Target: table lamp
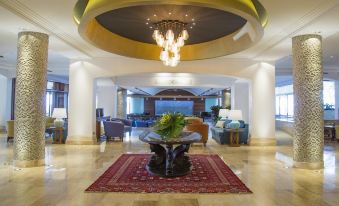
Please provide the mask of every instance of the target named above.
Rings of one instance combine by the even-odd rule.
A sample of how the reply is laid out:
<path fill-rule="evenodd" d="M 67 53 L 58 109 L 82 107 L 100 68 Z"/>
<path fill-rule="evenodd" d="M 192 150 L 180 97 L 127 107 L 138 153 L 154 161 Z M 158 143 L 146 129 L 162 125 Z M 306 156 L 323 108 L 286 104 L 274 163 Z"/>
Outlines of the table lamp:
<path fill-rule="evenodd" d="M 54 108 L 52 116 L 53 118 L 57 118 L 54 121 L 54 123 L 55 127 L 59 128 L 64 126 L 64 123 L 63 118 L 67 118 L 66 108 Z"/>
<path fill-rule="evenodd" d="M 229 114 L 229 111 L 231 110 L 225 109 L 220 109 L 219 112 L 219 117 L 221 117 L 221 119 L 227 119 L 227 118 Z"/>
<path fill-rule="evenodd" d="M 240 110 L 230 110 L 229 112 L 228 119 L 232 120 L 233 121 L 228 124 L 228 126 L 229 128 L 236 129 L 240 128 L 240 124 L 239 120 L 242 120 L 242 111 Z"/>

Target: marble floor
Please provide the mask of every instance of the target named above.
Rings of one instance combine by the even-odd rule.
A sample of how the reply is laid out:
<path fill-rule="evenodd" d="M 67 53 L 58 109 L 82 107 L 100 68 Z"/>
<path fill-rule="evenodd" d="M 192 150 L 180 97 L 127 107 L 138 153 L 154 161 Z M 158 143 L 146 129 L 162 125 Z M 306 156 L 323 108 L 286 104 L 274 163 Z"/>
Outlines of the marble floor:
<path fill-rule="evenodd" d="M 208 141 L 207 147 L 197 144 L 192 147 L 190 153 L 219 154 L 230 167 L 253 192 L 253 194 L 146 194 L 124 193 L 85 193 L 84 190 L 92 183 L 123 153 L 149 153 L 148 146 L 136 139 L 141 130 L 134 130 L 131 137 L 126 137 L 124 142 L 104 142 L 99 145 L 85 146 L 63 145 L 53 145 L 48 139 L 46 145 L 46 167 L 19 169 L 12 166 L 13 145 L 6 143 L 6 134 L 0 134 L 0 205 L 32 205 L 36 206 L 43 205 L 100 205 L 123 206 L 220 206 L 233 205 L 240 206 L 307 205 L 339 205 L 339 143 L 330 143 L 325 146 L 325 170 L 311 171 L 291 168 L 288 161 L 280 161 L 276 159 L 279 154 L 288 158 L 292 150 L 291 141 L 286 138 L 283 133 L 277 133 L 281 145 L 272 147 L 264 147 L 242 146 L 238 148 L 233 148 L 216 144 L 212 139 Z"/>

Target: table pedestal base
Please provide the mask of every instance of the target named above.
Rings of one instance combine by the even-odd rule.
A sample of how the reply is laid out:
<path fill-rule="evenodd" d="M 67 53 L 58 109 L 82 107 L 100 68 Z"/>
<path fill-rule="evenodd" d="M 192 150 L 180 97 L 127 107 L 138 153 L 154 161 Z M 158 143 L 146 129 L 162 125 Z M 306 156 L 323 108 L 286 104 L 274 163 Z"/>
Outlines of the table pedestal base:
<path fill-rule="evenodd" d="M 166 149 L 159 144 L 150 144 L 151 151 L 155 153 L 151 158 L 149 162 L 146 167 L 147 171 L 152 174 L 163 177 L 175 177 L 187 175 L 191 171 L 192 167 L 189 157 L 185 153 L 190 149 L 190 144 L 183 144 L 173 149 L 173 145 L 166 145 Z"/>

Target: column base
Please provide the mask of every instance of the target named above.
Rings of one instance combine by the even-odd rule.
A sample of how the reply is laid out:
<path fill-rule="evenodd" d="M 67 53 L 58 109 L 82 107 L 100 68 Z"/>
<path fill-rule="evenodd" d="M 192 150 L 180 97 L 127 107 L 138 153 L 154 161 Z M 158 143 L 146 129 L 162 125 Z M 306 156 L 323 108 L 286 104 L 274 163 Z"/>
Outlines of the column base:
<path fill-rule="evenodd" d="M 24 168 L 36 167 L 40 167 L 45 165 L 45 160 L 43 159 L 41 160 L 32 160 L 28 161 L 14 160 L 14 165 L 15 167 Z"/>
<path fill-rule="evenodd" d="M 249 145 L 252 146 L 275 146 L 277 145 L 276 140 L 275 138 L 251 138 L 250 141 Z"/>
<path fill-rule="evenodd" d="M 300 169 L 315 170 L 324 169 L 324 164 L 323 160 L 322 162 L 296 162 L 294 161 L 293 167 L 296 168 Z"/>
<path fill-rule="evenodd" d="M 83 136 L 71 137 L 73 136 L 68 136 L 66 142 L 67 145 L 96 145 L 98 144 L 96 138 L 94 139 L 93 137 Z"/>

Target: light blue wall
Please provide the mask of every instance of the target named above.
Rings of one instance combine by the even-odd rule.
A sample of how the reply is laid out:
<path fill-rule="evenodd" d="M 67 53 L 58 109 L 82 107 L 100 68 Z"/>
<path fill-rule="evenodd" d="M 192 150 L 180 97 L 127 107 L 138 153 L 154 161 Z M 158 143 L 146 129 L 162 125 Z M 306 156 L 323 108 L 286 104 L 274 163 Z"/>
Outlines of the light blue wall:
<path fill-rule="evenodd" d="M 132 97 L 131 100 L 131 113 L 140 113 L 138 114 L 144 113 L 144 98 L 140 97 Z"/>
<path fill-rule="evenodd" d="M 205 101 L 205 111 L 207 112 L 211 112 L 211 111 L 210 107 L 213 106 L 218 105 L 218 99 L 216 98 L 206 98 Z"/>

